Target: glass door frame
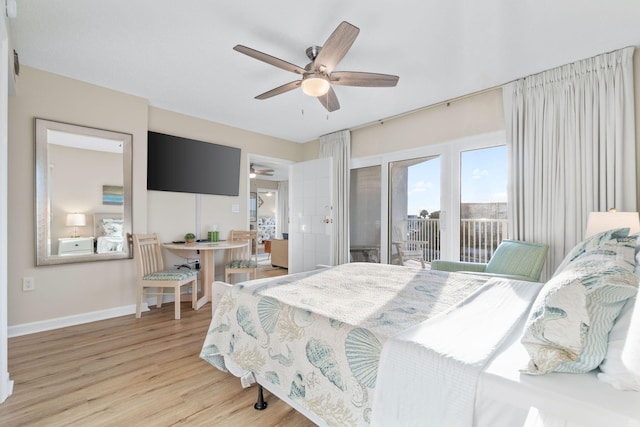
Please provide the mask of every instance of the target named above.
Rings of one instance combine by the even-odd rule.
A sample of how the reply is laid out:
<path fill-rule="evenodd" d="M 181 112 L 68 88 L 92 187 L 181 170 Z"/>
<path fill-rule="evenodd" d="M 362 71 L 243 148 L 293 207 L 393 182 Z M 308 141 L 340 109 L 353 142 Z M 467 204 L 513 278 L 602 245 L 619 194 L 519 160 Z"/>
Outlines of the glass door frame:
<path fill-rule="evenodd" d="M 350 169 L 355 169 L 371 166 L 381 166 L 381 192 L 380 263 L 389 263 L 389 163 L 416 158 L 439 156 L 441 160 L 441 199 L 440 203 L 441 213 L 440 219 L 441 241 L 440 251 L 442 259 L 453 260 L 459 260 L 460 225 L 460 158 L 461 152 L 477 149 L 487 148 L 506 144 L 506 135 L 504 130 L 466 137 L 437 144 L 423 146 L 411 149 L 358 158 L 352 158 L 350 162 Z"/>

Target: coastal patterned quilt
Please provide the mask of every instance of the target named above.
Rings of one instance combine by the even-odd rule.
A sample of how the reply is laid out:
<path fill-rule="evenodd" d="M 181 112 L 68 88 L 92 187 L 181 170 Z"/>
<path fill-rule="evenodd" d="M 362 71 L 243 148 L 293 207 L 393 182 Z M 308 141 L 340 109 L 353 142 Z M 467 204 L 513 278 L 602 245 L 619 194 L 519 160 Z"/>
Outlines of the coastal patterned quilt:
<path fill-rule="evenodd" d="M 324 420 L 330 426 L 358 426 L 369 425 L 380 356 L 385 340 L 408 328 L 445 311 L 481 287 L 487 279 L 475 276 L 371 263 L 350 263 L 327 269 L 246 282 L 234 286 L 223 296 L 213 317 L 200 357 L 219 369 L 227 371 L 225 359 L 230 359 L 234 365 L 258 375 L 287 392 L 288 396 Z"/>

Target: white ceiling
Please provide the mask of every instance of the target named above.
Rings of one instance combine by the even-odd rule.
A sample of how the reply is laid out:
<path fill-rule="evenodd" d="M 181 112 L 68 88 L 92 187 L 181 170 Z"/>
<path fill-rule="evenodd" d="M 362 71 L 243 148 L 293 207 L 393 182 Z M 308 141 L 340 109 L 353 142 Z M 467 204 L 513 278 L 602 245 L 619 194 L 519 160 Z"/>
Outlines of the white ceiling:
<path fill-rule="evenodd" d="M 247 0 L 235 1 L 187 0 L 18 0 L 18 16 L 9 22 L 12 41 L 22 64 L 147 98 L 150 105 L 297 142 L 306 142 L 333 131 L 357 127 L 500 84 L 559 65 L 631 45 L 640 45 L 640 0 L 418 0 L 404 1 L 378 0 L 361 1 L 325 0 L 320 2 Z M 304 50 L 311 45 L 321 45 L 343 19 L 360 28 L 360 35 L 336 70 L 377 72 L 401 76 L 396 88 L 371 88 L 335 87 L 342 109 L 328 114 L 318 101 L 297 90 L 266 100 L 254 100 L 255 96 L 299 77 L 237 52 L 231 48 L 240 43 L 303 67 L 308 62 Z"/>

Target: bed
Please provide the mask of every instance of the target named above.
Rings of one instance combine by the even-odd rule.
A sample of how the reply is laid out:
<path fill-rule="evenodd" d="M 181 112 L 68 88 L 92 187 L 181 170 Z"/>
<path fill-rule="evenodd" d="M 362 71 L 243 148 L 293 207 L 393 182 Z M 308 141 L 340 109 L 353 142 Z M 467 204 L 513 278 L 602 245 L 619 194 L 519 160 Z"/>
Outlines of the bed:
<path fill-rule="evenodd" d="M 276 219 L 273 217 L 261 216 L 257 218 L 258 236 L 258 243 L 261 244 L 265 241 L 275 239 L 276 235 Z"/>
<path fill-rule="evenodd" d="M 122 213 L 96 213 L 93 215 L 94 219 L 94 231 L 96 238 L 96 253 L 101 254 L 122 252 L 124 249 L 124 242 L 125 244 L 123 229 L 124 226 Z"/>
<path fill-rule="evenodd" d="M 627 258 L 631 243 L 614 234 L 587 241 L 568 255 L 567 269 L 545 284 L 368 263 L 353 263 L 321 270 L 247 282 L 230 287 L 218 301 L 200 356 L 217 368 L 241 377 L 246 386 L 255 380 L 317 424 L 333 426 L 430 425 L 497 427 L 533 425 L 600 426 L 604 418 L 611 425 L 640 426 L 640 392 L 619 391 L 597 378 L 597 370 L 590 369 L 587 373 L 531 372 L 532 360 L 547 367 L 536 351 L 540 346 L 535 334 L 555 320 L 543 317 L 550 299 L 549 285 L 565 291 L 557 282 L 569 283 L 572 291 L 576 289 L 577 268 L 581 273 L 588 267 L 603 272 L 610 263 L 617 273 L 625 262 L 619 254 L 610 259 L 602 254 L 602 241 L 625 248 Z M 624 294 L 615 304 L 614 319 L 637 292 L 638 280 L 631 267 L 624 267 Z M 550 370 L 575 369 L 564 361 Z M 529 340 L 527 347 L 521 342 L 526 335 Z M 625 273 L 630 269 L 633 280 Z"/>

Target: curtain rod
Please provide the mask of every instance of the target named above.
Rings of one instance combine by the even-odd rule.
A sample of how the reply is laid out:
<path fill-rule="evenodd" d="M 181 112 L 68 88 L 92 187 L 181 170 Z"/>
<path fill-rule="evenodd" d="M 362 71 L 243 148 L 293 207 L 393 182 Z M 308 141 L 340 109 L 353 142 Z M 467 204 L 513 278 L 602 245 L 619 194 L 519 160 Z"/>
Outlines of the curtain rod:
<path fill-rule="evenodd" d="M 442 101 L 436 103 L 410 110 L 406 112 L 380 119 L 351 128 L 351 130 L 356 130 L 367 127 L 374 124 L 379 124 L 391 120 L 399 118 L 446 104 L 448 104 L 485 93 L 498 89 L 499 89 L 504 85 L 510 83 L 508 82 L 506 83 L 483 89 L 463 95 L 457 97 Z"/>
<path fill-rule="evenodd" d="M 436 107 L 465 99 L 470 97 L 475 96 L 498 89 L 502 88 L 503 86 L 517 81 L 558 67 L 553 67 L 553 68 L 529 75 L 530 76 L 520 77 L 504 83 L 456 97 L 451 99 L 442 101 L 412 110 L 392 116 L 371 122 L 352 128 L 350 130 L 356 130 L 367 127 L 374 124 L 379 124 L 389 120 L 391 120 L 402 117 Z M 598 54 L 593 56 L 577 60 L 565 65 L 567 65 L 578 62 L 582 60 L 610 53 L 630 47 L 636 49 L 639 47 L 634 45 L 630 45 L 625 47 Z"/>

